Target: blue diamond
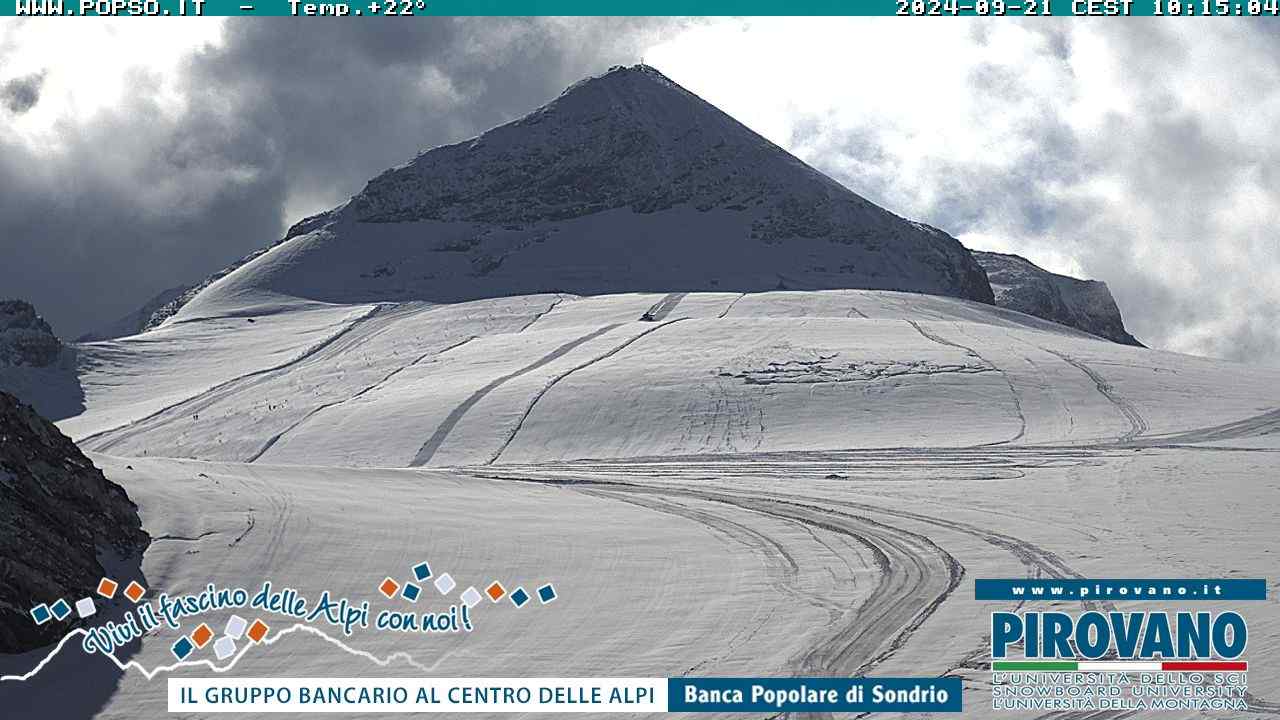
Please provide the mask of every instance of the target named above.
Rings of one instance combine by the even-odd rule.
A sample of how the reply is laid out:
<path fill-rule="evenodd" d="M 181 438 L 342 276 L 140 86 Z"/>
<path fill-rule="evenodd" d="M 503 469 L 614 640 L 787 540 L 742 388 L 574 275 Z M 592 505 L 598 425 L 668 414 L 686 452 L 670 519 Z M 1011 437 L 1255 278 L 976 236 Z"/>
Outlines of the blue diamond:
<path fill-rule="evenodd" d="M 556 599 L 557 595 L 552 585 L 548 583 L 542 586 L 537 589 L 538 596 L 542 604 L 547 604 Z"/>
<path fill-rule="evenodd" d="M 530 597 L 526 591 L 521 587 L 519 587 L 511 593 L 510 598 L 516 607 L 521 607 L 529 601 Z"/>
<path fill-rule="evenodd" d="M 412 583 L 406 583 L 403 588 L 402 592 L 402 596 L 406 599 L 412 602 L 416 602 L 419 596 L 421 591 L 420 587 Z"/>
<path fill-rule="evenodd" d="M 413 572 L 416 579 L 421 582 L 431 578 L 432 574 L 430 570 L 429 566 L 425 561 L 413 567 Z"/>
<path fill-rule="evenodd" d="M 182 637 L 172 646 L 171 650 L 173 654 L 178 660 L 182 660 L 189 655 L 190 655 L 194 647 L 191 641 L 187 637 Z"/>
<path fill-rule="evenodd" d="M 51 614 L 48 608 L 45 604 L 39 604 L 31 609 L 30 612 L 36 624 L 41 625 L 49 621 Z"/>
<path fill-rule="evenodd" d="M 70 614 L 71 610 L 70 606 L 66 603 L 64 599 L 60 599 L 50 607 L 50 609 L 55 617 L 59 620 L 66 618 Z"/>

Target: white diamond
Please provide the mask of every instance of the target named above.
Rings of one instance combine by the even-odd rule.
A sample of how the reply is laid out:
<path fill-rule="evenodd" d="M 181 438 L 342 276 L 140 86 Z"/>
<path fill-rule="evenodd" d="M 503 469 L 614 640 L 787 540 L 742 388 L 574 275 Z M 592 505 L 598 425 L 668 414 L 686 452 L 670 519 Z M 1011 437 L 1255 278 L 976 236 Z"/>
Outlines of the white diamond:
<path fill-rule="evenodd" d="M 247 621 L 243 618 L 234 614 L 228 621 L 225 630 L 225 635 L 233 639 L 240 639 L 243 635 L 247 627 Z"/>
<path fill-rule="evenodd" d="M 435 581 L 435 586 L 440 593 L 447 594 L 453 590 L 456 586 L 456 583 L 449 573 L 442 573 Z"/>
<path fill-rule="evenodd" d="M 460 596 L 461 600 L 466 607 L 472 608 L 480 602 L 482 598 L 480 592 L 474 587 L 469 587 Z"/>
<path fill-rule="evenodd" d="M 235 643 L 233 638 L 229 636 L 225 636 L 215 641 L 214 648 L 215 655 L 218 660 L 222 660 L 232 656 L 235 652 Z"/>
<path fill-rule="evenodd" d="M 96 607 L 92 598 L 84 598 L 76 602 L 75 607 L 77 613 L 80 618 L 86 618 L 95 614 L 96 612 Z"/>

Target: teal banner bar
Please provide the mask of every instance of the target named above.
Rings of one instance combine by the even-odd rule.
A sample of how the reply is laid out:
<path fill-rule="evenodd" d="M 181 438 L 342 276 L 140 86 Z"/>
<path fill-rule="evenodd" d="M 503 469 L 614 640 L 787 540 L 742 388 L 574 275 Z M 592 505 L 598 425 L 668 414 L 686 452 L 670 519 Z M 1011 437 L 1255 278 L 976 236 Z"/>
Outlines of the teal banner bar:
<path fill-rule="evenodd" d="M 1266 601 L 1267 580 L 1261 578 L 1169 579 L 983 579 L 975 579 L 975 599 L 981 601 L 1047 601 L 1070 600 L 1150 601 Z"/>
<path fill-rule="evenodd" d="M 0 0 L 0 16 L 106 17 L 276 16 L 361 18 L 376 21 L 436 16 L 540 16 L 559 15 L 590 16 L 805 16 L 996 17 L 1133 16 L 1229 16 L 1280 17 L 1280 0 L 1033 0 L 786 0 L 575 0 L 350 0 L 346 2 L 305 2 L 301 0 Z"/>

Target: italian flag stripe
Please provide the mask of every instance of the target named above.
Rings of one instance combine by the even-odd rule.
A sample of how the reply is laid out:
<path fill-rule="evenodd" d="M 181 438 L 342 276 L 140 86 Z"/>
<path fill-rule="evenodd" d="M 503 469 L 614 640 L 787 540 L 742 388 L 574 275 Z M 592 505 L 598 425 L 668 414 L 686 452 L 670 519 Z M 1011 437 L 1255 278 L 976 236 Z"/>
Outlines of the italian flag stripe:
<path fill-rule="evenodd" d="M 1180 662 L 1172 661 L 1161 663 L 1162 670 L 1205 671 L 1248 671 L 1248 662 L 1209 662 L 1187 661 Z"/>
<path fill-rule="evenodd" d="M 1243 661 L 1072 661 L 992 661 L 992 671 L 1076 671 L 1080 672 L 1103 671 L 1119 672 L 1134 671 L 1248 671 L 1248 663 Z"/>
<path fill-rule="evenodd" d="M 1078 663 L 1074 661 L 993 661 L 992 670 L 1033 671 L 1078 671 Z"/>

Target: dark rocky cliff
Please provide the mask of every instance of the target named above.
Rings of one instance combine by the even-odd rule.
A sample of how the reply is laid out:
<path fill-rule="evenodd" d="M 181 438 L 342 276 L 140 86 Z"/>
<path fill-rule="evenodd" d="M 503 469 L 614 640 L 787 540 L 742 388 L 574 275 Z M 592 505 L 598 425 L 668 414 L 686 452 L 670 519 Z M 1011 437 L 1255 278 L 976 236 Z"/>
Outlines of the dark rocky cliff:
<path fill-rule="evenodd" d="M 136 558 L 151 540 L 142 529 L 137 508 L 121 487 L 109 481 L 72 441 L 30 407 L 6 392 L 0 392 L 0 653 L 24 652 L 58 640 L 68 630 L 69 621 L 51 621 L 37 626 L 30 614 L 31 607 L 63 598 L 70 604 L 81 598 L 91 596 L 104 571 L 99 557 Z"/>
<path fill-rule="evenodd" d="M 1083 280 L 1049 272 L 1017 255 L 974 251 L 973 256 L 985 268 L 997 305 L 1072 327 L 1123 344 L 1144 347 L 1126 329 L 1119 309 L 1106 284 L 1095 280 Z"/>

